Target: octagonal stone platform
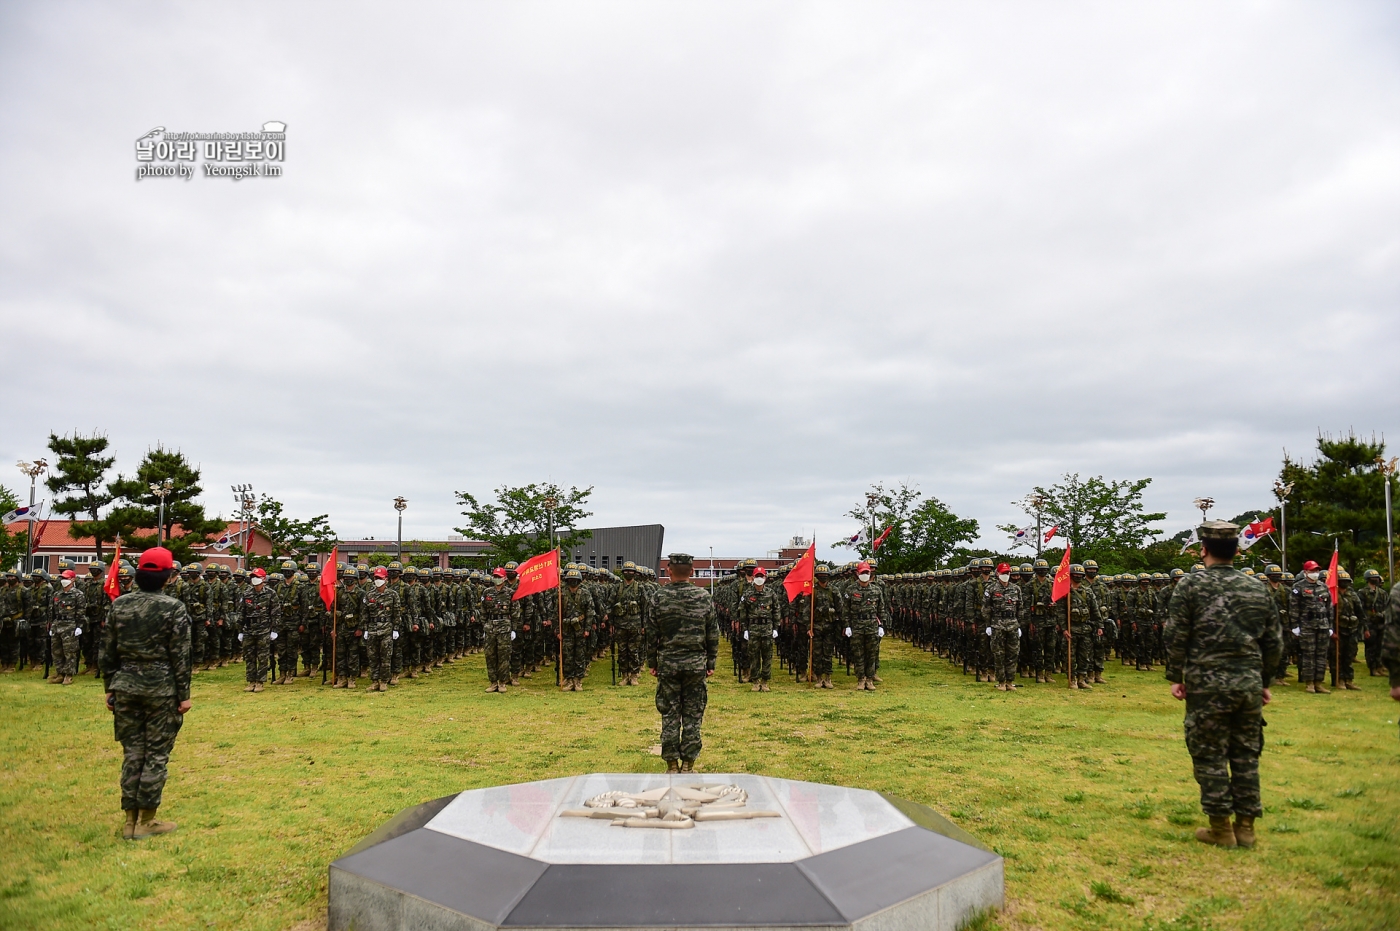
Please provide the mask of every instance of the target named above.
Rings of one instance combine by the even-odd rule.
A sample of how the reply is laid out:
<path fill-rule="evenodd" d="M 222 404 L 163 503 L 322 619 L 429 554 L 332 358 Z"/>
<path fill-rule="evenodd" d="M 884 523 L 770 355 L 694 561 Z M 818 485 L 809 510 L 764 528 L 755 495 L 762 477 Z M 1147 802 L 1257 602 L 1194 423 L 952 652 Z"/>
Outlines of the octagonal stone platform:
<path fill-rule="evenodd" d="M 329 931 L 492 931 L 496 929 L 778 929 L 847 928 L 874 931 L 954 930 L 975 912 L 1003 905 L 1003 860 L 928 807 L 871 791 L 752 775 L 699 773 L 685 775 L 595 774 L 467 791 L 406 809 L 329 867 Z M 627 829 L 603 820 L 560 816 L 605 791 L 641 792 L 669 787 L 736 784 L 748 794 L 748 807 L 776 812 L 778 817 L 739 821 L 707 821 L 685 830 Z"/>

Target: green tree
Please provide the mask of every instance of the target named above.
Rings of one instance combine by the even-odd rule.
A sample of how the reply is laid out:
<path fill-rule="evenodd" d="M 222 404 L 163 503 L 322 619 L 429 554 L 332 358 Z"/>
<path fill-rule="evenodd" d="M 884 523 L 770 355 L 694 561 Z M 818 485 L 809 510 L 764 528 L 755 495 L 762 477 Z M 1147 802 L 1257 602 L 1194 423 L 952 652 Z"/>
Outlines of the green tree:
<path fill-rule="evenodd" d="M 103 544 L 116 538 L 100 517 L 100 510 L 113 502 L 113 495 L 104 486 L 107 473 L 115 462 L 115 457 L 103 455 L 109 447 L 108 437 L 100 434 L 85 436 L 75 431 L 71 436 L 61 437 L 51 432 L 48 447 L 58 459 L 45 484 L 54 495 L 68 495 L 54 500 L 51 510 L 66 515 L 72 522 L 68 532 L 74 540 L 91 535 L 95 540 L 95 552 L 98 560 L 103 560 Z M 86 521 L 78 519 L 83 513 L 88 517 Z"/>
<path fill-rule="evenodd" d="M 593 514 L 583 508 L 594 488 L 580 489 L 573 485 L 566 489 L 554 483 L 532 483 L 521 487 L 502 486 L 494 490 L 495 502 L 484 502 L 468 492 L 458 491 L 456 495 L 467 523 L 465 527 L 454 528 L 458 533 L 489 544 L 492 561 L 497 564 L 513 560 L 522 561 L 546 548 L 550 524 L 550 513 L 546 503 L 553 500 L 553 525 L 557 546 L 563 551 L 567 551 L 591 537 L 591 532 L 577 528 L 578 523 Z"/>
<path fill-rule="evenodd" d="M 163 529 L 166 544 L 182 562 L 192 559 L 191 545 L 207 542 L 211 535 L 225 528 L 224 521 L 207 519 L 202 505 L 196 499 L 201 493 L 199 469 L 191 465 L 180 450 L 167 450 L 159 445 L 145 454 L 132 479 L 121 475 L 108 486 L 117 503 L 107 515 L 108 527 L 114 534 L 120 533 L 132 549 L 157 545 Z M 165 525 L 157 528 L 160 499 L 151 490 L 151 485 L 167 481 L 171 481 L 172 489 L 165 499 Z M 181 534 L 174 538 L 169 531 L 178 524 Z M 151 528 L 158 529 L 156 534 L 141 534 Z"/>
<path fill-rule="evenodd" d="M 1036 511 L 1032 502 L 1038 500 L 1044 528 L 1058 527 L 1056 536 L 1072 544 L 1075 562 L 1095 559 L 1105 573 L 1132 570 L 1147 571 L 1148 557 L 1143 553 L 1160 531 L 1150 525 L 1165 520 L 1165 513 L 1145 513 L 1141 493 L 1152 478 L 1133 480 L 1105 480 L 1101 475 L 1083 479 L 1076 473 L 1063 475 L 1060 482 L 1048 488 L 1037 486 L 1024 498 L 1013 503 L 1034 520 Z M 998 526 L 1014 538 L 1016 524 Z M 1063 553 L 1063 544 L 1056 552 Z"/>
<path fill-rule="evenodd" d="M 254 522 L 271 542 L 274 558 L 313 553 L 324 553 L 330 551 L 338 538 L 329 525 L 327 514 L 318 515 L 306 520 L 290 518 L 284 514 L 285 504 L 264 493 L 256 504 Z"/>
<path fill-rule="evenodd" d="M 890 532 L 878 550 L 881 573 L 922 571 L 943 566 L 961 544 L 977 538 L 979 526 L 975 519 L 960 518 L 935 497 L 925 497 L 915 488 L 902 481 L 897 487 L 887 489 L 882 483 L 875 484 L 868 493 L 864 505 L 858 505 L 846 514 L 868 530 L 873 526 L 877 538 L 889 526 Z M 872 553 L 872 541 L 854 544 L 844 540 L 839 545 L 855 549 L 865 558 Z"/>
<path fill-rule="evenodd" d="M 17 566 L 19 559 L 27 553 L 26 534 L 10 534 L 5 525 L 0 524 L 0 570 Z M 20 505 L 14 492 L 6 486 L 0 485 L 0 512 L 7 513 Z"/>
<path fill-rule="evenodd" d="M 1302 561 L 1312 559 L 1326 567 L 1331 557 L 1334 539 L 1339 543 L 1340 563 L 1356 574 L 1367 568 L 1382 568 L 1386 565 L 1385 550 L 1384 476 L 1378 467 L 1386 448 L 1383 440 L 1363 440 L 1350 431 L 1335 439 L 1328 433 L 1317 436 L 1317 458 L 1310 464 L 1299 463 L 1286 454 L 1280 473 L 1281 482 L 1293 484 L 1287 512 L 1289 562 L 1295 571 Z M 1277 525 L 1281 524 L 1278 509 L 1272 511 Z"/>

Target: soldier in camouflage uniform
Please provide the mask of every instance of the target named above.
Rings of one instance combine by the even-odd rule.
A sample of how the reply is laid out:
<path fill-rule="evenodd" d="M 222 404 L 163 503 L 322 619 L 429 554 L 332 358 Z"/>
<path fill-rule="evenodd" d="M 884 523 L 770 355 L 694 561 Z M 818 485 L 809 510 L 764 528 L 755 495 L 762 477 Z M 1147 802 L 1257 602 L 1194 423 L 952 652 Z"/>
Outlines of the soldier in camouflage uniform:
<path fill-rule="evenodd" d="M 1100 576 L 1097 562 L 1087 558 L 1084 562 L 1086 585 L 1094 595 L 1099 605 L 1102 622 L 1102 632 L 1095 635 L 1094 648 L 1090 669 L 1093 684 L 1105 684 L 1103 677 L 1105 662 L 1116 641 L 1118 628 L 1113 609 L 1113 597 L 1105 580 Z"/>
<path fill-rule="evenodd" d="M 800 627 L 810 621 L 812 628 L 812 673 L 815 678 L 815 687 L 826 689 L 834 688 L 831 681 L 833 648 L 844 625 L 841 616 L 842 601 L 836 589 L 831 586 L 831 569 L 823 564 L 818 564 L 814 571 L 814 583 L 812 594 L 801 594 L 793 602 L 793 614 Z M 815 599 L 815 605 L 809 604 L 809 599 Z"/>
<path fill-rule="evenodd" d="M 1282 646 L 1278 668 L 1275 671 L 1273 685 L 1285 685 L 1289 665 L 1289 656 L 1296 648 L 1296 639 L 1292 633 L 1289 612 L 1290 586 L 1283 584 L 1283 573 L 1281 567 L 1270 563 L 1265 570 L 1265 581 L 1276 610 L 1282 634 Z"/>
<path fill-rule="evenodd" d="M 618 667 L 623 686 L 638 686 L 643 663 L 644 636 L 649 608 L 649 599 L 644 584 L 640 581 L 635 563 L 628 561 L 623 565 L 623 581 L 616 588 L 611 615 L 616 646 Z"/>
<path fill-rule="evenodd" d="M 1321 576 L 1320 568 L 1316 562 L 1310 560 L 1304 563 L 1302 576 L 1295 580 L 1289 596 L 1289 612 L 1293 633 L 1298 639 L 1299 683 L 1305 683 L 1308 693 L 1329 694 L 1324 685 L 1324 678 L 1328 665 L 1327 653 L 1330 647 L 1333 624 L 1333 611 L 1331 595 Z"/>
<path fill-rule="evenodd" d="M 1387 603 L 1380 659 L 1382 665 L 1388 672 L 1391 699 L 1400 701 L 1400 583 L 1396 583 L 1390 590 Z"/>
<path fill-rule="evenodd" d="M 575 568 L 565 572 L 565 588 L 559 608 L 561 615 L 562 684 L 561 691 L 583 691 L 582 680 L 586 675 L 591 656 L 593 638 L 591 634 L 596 618 L 596 603 L 592 593 L 584 586 L 581 571 Z"/>
<path fill-rule="evenodd" d="M 774 635 L 779 623 L 779 606 L 776 593 L 767 587 L 766 571 L 758 566 L 752 573 L 751 583 L 736 603 L 735 614 L 745 646 L 745 666 L 748 680 L 752 683 L 752 691 L 765 692 L 770 690 Z M 740 682 L 746 681 L 742 669 Z"/>
<path fill-rule="evenodd" d="M 673 553 L 668 556 L 669 585 L 663 586 L 656 592 L 652 628 L 649 632 L 648 667 L 657 679 L 656 706 L 661 716 L 661 746 L 668 773 L 693 772 L 694 763 L 702 748 L 702 724 L 707 701 L 707 678 L 714 673 L 720 636 L 713 601 L 705 590 L 692 584 L 693 560 L 689 554 Z"/>
<path fill-rule="evenodd" d="M 513 682 L 511 674 L 511 644 L 517 635 L 522 616 L 519 602 L 513 599 L 513 592 L 507 581 L 507 573 L 504 567 L 497 567 L 492 574 L 492 586 L 483 593 L 479 611 L 483 624 L 484 644 L 489 682 L 488 692 L 504 693 Z"/>
<path fill-rule="evenodd" d="M 1020 639 L 1021 590 L 1019 586 L 1011 582 L 1010 564 L 1001 563 L 996 566 L 996 576 L 983 588 L 982 621 L 991 639 L 994 672 L 998 690 L 1007 691 L 1017 688 L 1015 680 L 1019 663 Z"/>
<path fill-rule="evenodd" d="M 856 690 L 875 690 L 875 665 L 878 657 L 877 646 L 890 619 L 888 602 L 883 588 L 872 584 L 872 573 L 868 562 L 861 562 L 856 566 L 857 582 L 845 590 L 842 613 L 847 625 L 845 631 L 850 643 L 852 664 L 858 679 Z"/>
<path fill-rule="evenodd" d="M 105 564 L 100 561 L 89 564 L 89 577 L 80 583 L 87 602 L 87 615 L 82 627 L 84 632 L 80 640 L 80 649 L 84 662 L 83 674 L 90 674 L 100 676 L 97 660 L 98 647 L 107 605 L 110 601 L 103 591 L 105 580 Z"/>
<path fill-rule="evenodd" d="M 239 636 L 245 663 L 246 692 L 263 692 L 264 682 L 270 671 L 272 634 L 280 622 L 281 603 L 276 592 L 270 588 L 265 570 L 256 567 L 251 573 L 249 583 L 240 594 L 238 610 L 241 630 Z"/>
<path fill-rule="evenodd" d="M 334 659 L 334 688 L 355 688 L 360 671 L 358 644 L 363 640 L 363 630 L 360 625 L 362 613 L 360 606 L 360 594 L 357 588 L 353 571 L 342 565 L 338 567 L 338 581 L 335 591 L 334 606 L 335 610 L 334 623 L 331 635 L 331 649 Z"/>
<path fill-rule="evenodd" d="M 359 605 L 363 635 L 368 647 L 369 661 L 370 691 L 386 691 L 393 680 L 392 670 L 394 642 L 400 635 L 402 608 L 399 591 L 389 584 L 388 570 L 377 566 L 373 571 L 372 585 L 362 593 Z"/>
<path fill-rule="evenodd" d="M 23 591 L 27 629 L 27 650 L 31 667 L 43 671 L 45 663 L 45 652 L 48 642 L 52 589 L 47 580 L 47 573 L 41 569 L 30 572 L 26 586 Z"/>
<path fill-rule="evenodd" d="M 76 574 L 70 568 L 62 573 L 59 590 L 52 596 L 50 610 L 54 675 L 51 681 L 69 685 L 77 673 L 79 639 L 87 616 L 87 599 L 76 583 Z"/>
<path fill-rule="evenodd" d="M 191 662 L 190 621 L 183 603 L 160 593 L 172 569 L 171 551 L 158 547 L 141 553 L 135 580 L 142 591 L 124 595 L 113 602 L 100 659 L 108 708 L 113 713 L 115 738 L 122 743 L 121 804 L 126 816 L 124 838 L 139 839 L 176 830 L 176 823 L 155 820 L 167 776 L 168 760 L 185 715 L 190 709 Z"/>
<path fill-rule="evenodd" d="M 1266 586 L 1236 570 L 1232 564 L 1238 546 L 1238 525 L 1210 520 L 1196 530 L 1205 552 L 1206 571 L 1182 578 L 1173 594 L 1165 634 L 1167 643 L 1166 674 L 1174 698 L 1186 701 L 1185 738 L 1201 793 L 1201 805 L 1211 825 L 1196 832 L 1200 841 L 1226 847 L 1255 845 L 1254 820 L 1263 814 L 1257 765 L 1263 748 L 1263 707 L 1271 700 L 1269 689 L 1282 645 L 1275 607 Z"/>
<path fill-rule="evenodd" d="M 25 602 L 18 575 L 14 570 L 4 572 L 3 587 L 0 591 L 0 673 L 14 673 L 19 660 L 21 629 L 25 621 Z"/>
<path fill-rule="evenodd" d="M 1358 594 L 1361 605 L 1361 634 L 1364 646 L 1364 657 L 1370 676 L 1382 675 L 1380 656 L 1385 621 L 1386 593 L 1382 585 L 1382 578 L 1377 570 L 1369 569 L 1364 572 L 1365 585 Z"/>
<path fill-rule="evenodd" d="M 1095 637 L 1102 624 L 1102 615 L 1093 591 L 1083 584 L 1085 570 L 1081 564 L 1072 564 L 1070 568 L 1071 590 L 1068 595 L 1068 628 L 1064 633 L 1068 645 L 1069 661 L 1071 665 L 1069 687 L 1073 689 L 1092 690 L 1089 680 Z"/>
<path fill-rule="evenodd" d="M 1332 644 L 1328 654 L 1328 664 L 1335 684 L 1346 690 L 1360 690 L 1354 681 L 1354 665 L 1364 609 L 1358 594 L 1353 590 L 1351 576 L 1339 567 L 1338 572 L 1337 626 L 1332 636 Z"/>

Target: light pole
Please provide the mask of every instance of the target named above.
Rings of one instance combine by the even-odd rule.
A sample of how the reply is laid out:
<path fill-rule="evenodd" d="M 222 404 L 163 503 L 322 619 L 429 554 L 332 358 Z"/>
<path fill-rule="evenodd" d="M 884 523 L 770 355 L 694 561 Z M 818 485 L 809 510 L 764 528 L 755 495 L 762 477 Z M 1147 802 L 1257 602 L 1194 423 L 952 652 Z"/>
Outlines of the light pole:
<path fill-rule="evenodd" d="M 1294 482 L 1284 483 L 1280 478 L 1274 482 L 1274 492 L 1280 503 L 1280 535 L 1281 539 L 1280 548 L 1282 572 L 1287 573 L 1287 541 L 1286 508 L 1288 501 L 1288 497 L 1294 487 Z"/>
<path fill-rule="evenodd" d="M 1030 502 L 1035 510 L 1036 516 L 1036 543 L 1037 559 L 1041 558 L 1042 554 L 1043 539 L 1042 534 L 1042 512 L 1045 500 L 1043 495 L 1035 494 L 1030 498 Z"/>
<path fill-rule="evenodd" d="M 547 513 L 548 530 L 549 542 L 552 550 L 555 546 L 554 523 L 554 513 L 558 503 L 557 499 L 553 494 L 546 496 L 543 503 Z"/>
<path fill-rule="evenodd" d="M 879 496 L 874 493 L 867 493 L 868 514 L 870 523 L 869 528 L 869 536 L 867 545 L 870 547 L 869 554 L 874 555 L 875 525 L 875 507 L 879 500 Z"/>
<path fill-rule="evenodd" d="M 149 484 L 150 492 L 159 498 L 158 537 L 158 541 L 162 546 L 166 539 L 164 516 L 165 512 L 165 499 L 173 490 L 173 481 L 168 478 L 159 483 L 153 482 Z"/>
<path fill-rule="evenodd" d="M 1213 499 L 1208 497 L 1202 497 L 1194 500 L 1193 505 L 1202 512 L 1202 518 L 1203 524 L 1207 519 L 1207 511 L 1216 504 Z"/>
<path fill-rule="evenodd" d="M 246 562 L 248 551 L 248 538 L 251 534 L 252 512 L 254 501 L 251 484 L 231 485 L 235 500 L 239 508 L 239 540 L 243 555 L 239 557 L 239 568 L 246 568 Z"/>
<path fill-rule="evenodd" d="M 1391 492 L 1391 478 L 1396 474 L 1397 466 L 1400 462 L 1400 457 L 1392 457 L 1388 463 L 1378 456 L 1376 462 L 1383 477 L 1384 489 L 1386 532 L 1387 545 L 1388 573 L 1387 586 L 1393 586 L 1395 582 L 1394 575 L 1394 563 Z"/>
<path fill-rule="evenodd" d="M 710 556 L 709 564 L 710 584 L 710 592 L 712 599 L 714 594 L 715 574 L 714 567 L 713 546 L 709 546 Z"/>
<path fill-rule="evenodd" d="M 402 517 L 408 503 L 406 498 L 399 496 L 394 499 L 394 507 L 398 513 L 397 557 L 397 561 L 401 563 L 403 559 L 402 540 Z"/>
<path fill-rule="evenodd" d="M 46 461 L 42 458 L 32 462 L 21 461 L 17 463 L 19 470 L 30 478 L 31 482 L 29 501 L 27 536 L 27 548 L 25 564 L 25 571 L 33 571 L 33 565 L 35 509 L 35 494 L 37 477 L 46 471 L 48 467 Z"/>

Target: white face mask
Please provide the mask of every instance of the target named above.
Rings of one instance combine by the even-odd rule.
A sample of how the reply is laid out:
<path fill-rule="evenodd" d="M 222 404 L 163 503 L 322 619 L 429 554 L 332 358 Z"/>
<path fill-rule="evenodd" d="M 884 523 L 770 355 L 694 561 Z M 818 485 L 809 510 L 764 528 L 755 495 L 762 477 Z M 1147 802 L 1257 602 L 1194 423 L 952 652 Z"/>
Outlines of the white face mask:
<path fill-rule="evenodd" d="M 870 573 L 861 573 L 857 575 L 860 582 L 868 582 L 871 577 Z"/>
<path fill-rule="evenodd" d="M 1320 571 L 1310 571 L 1305 573 L 1306 578 L 1311 581 L 1317 581 L 1320 576 Z"/>
<path fill-rule="evenodd" d="M 757 587 L 762 587 L 766 582 L 766 578 L 761 576 L 753 577 L 753 584 Z"/>
<path fill-rule="evenodd" d="M 1009 583 L 1010 579 L 1009 573 L 1002 573 L 998 575 L 999 581 L 1004 584 Z"/>
<path fill-rule="evenodd" d="M 506 579 L 502 577 L 494 577 L 494 582 L 493 584 L 499 587 L 505 584 Z"/>
<path fill-rule="evenodd" d="M 375 587 L 380 588 L 384 587 L 387 583 L 387 580 L 382 578 L 375 578 L 374 583 Z"/>
<path fill-rule="evenodd" d="M 252 578 L 251 583 L 254 587 L 259 587 L 264 583 L 265 579 L 261 577 L 256 577 L 256 576 Z"/>
<path fill-rule="evenodd" d="M 74 580 L 70 579 L 62 579 L 62 585 L 65 589 L 70 587 L 74 584 Z"/>

